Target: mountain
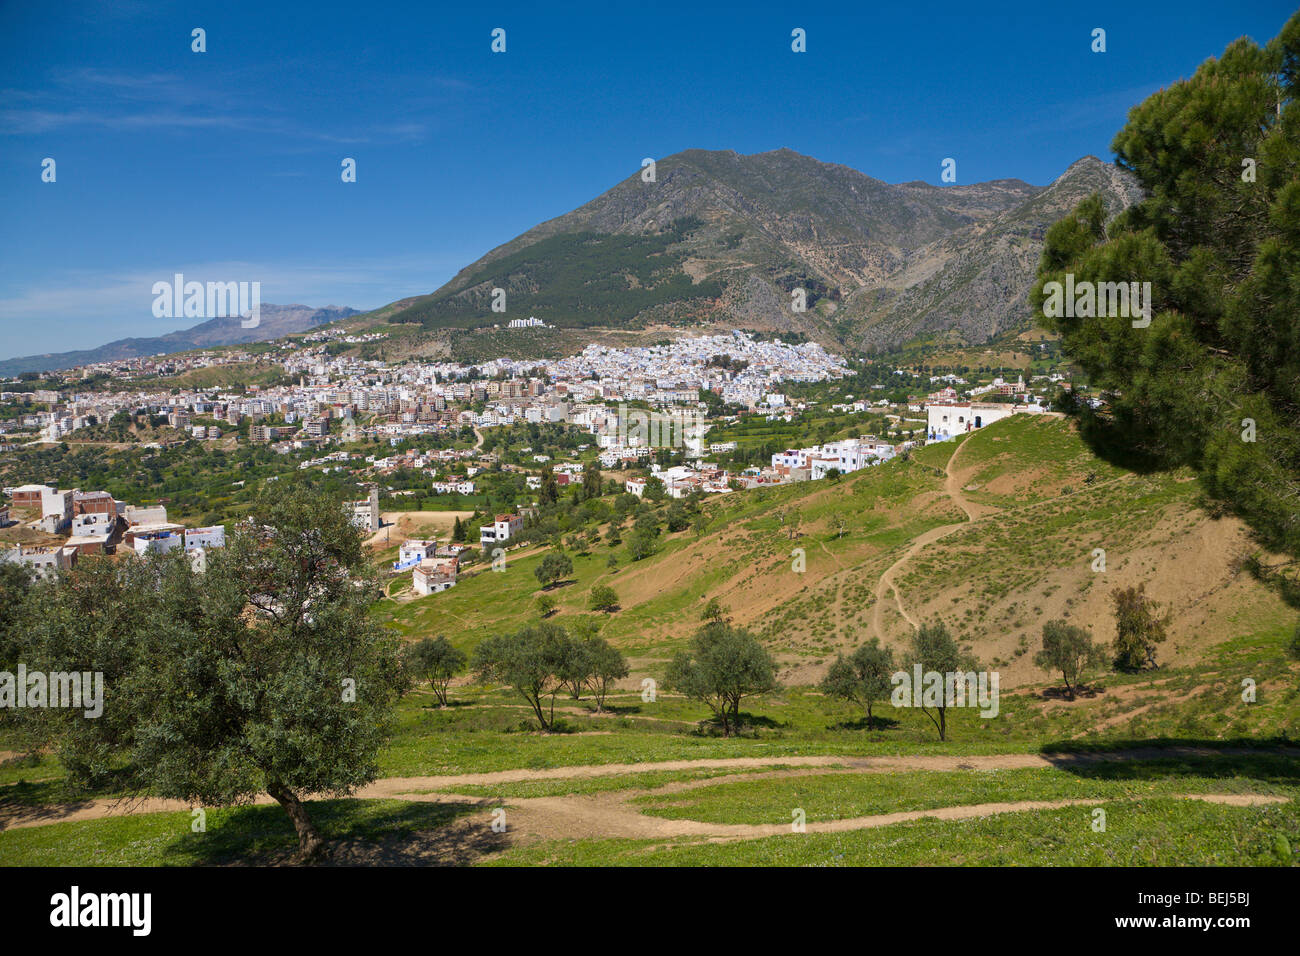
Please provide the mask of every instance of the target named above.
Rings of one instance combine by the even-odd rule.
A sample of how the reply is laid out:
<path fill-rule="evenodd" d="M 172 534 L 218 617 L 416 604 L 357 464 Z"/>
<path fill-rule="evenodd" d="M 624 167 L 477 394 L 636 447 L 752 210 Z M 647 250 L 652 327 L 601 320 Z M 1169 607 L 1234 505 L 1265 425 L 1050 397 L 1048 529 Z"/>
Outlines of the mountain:
<path fill-rule="evenodd" d="M 284 305 L 262 304 L 260 308 L 260 323 L 256 328 L 244 329 L 238 316 L 211 319 L 187 329 L 174 331 L 158 337 L 120 339 L 92 349 L 36 355 L 0 360 L 0 375 L 10 376 L 28 371 L 41 372 L 100 362 L 268 340 L 359 314 L 358 310 L 333 305 L 318 309 L 303 305 Z"/>
<path fill-rule="evenodd" d="M 430 329 L 474 328 L 532 315 L 561 327 L 641 327 L 654 322 L 681 324 L 709 321 L 775 331 L 798 331 L 828 343 L 860 347 L 897 345 L 917 337 L 942 334 L 963 342 L 982 342 L 1003 331 L 1030 324 L 1026 301 L 1047 227 L 1088 194 L 1100 191 L 1112 216 L 1138 199 L 1138 186 L 1124 172 L 1091 156 L 1077 161 L 1049 186 L 1037 187 L 1015 179 L 939 187 L 919 182 L 888 184 L 851 169 L 783 149 L 747 156 L 731 151 L 686 150 L 657 162 L 655 182 L 644 182 L 638 172 L 580 208 L 539 225 L 487 253 L 433 293 L 396 303 L 387 321 L 419 323 Z M 794 313 L 790 293 L 797 287 L 807 290 L 808 310 Z M 506 290 L 506 313 L 492 312 L 493 288 Z"/>

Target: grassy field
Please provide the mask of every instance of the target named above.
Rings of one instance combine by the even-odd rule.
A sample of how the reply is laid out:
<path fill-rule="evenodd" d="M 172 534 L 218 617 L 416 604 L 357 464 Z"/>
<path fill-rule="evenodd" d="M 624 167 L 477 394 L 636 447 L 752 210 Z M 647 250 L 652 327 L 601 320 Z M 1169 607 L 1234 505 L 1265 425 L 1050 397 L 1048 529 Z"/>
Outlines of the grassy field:
<path fill-rule="evenodd" d="M 507 852 L 489 862 L 496 865 L 615 866 L 1126 866 L 1163 865 L 1206 866 L 1295 865 L 1294 839 L 1300 835 L 1300 815 L 1294 805 L 1243 808 L 1165 799 L 1108 805 L 1108 819 L 1118 817 L 1122 824 L 1100 834 L 1091 830 L 1091 810 L 1078 808 L 1027 812 L 956 821 L 926 819 L 850 833 L 809 833 L 724 843 L 695 842 L 669 848 L 648 840 L 545 841 Z"/>
<path fill-rule="evenodd" d="M 1090 457 L 1064 420 L 1019 417 L 842 479 L 728 495 L 706 501 L 702 527 L 662 536 L 656 553 L 640 562 L 603 538 L 585 554 L 570 550 L 575 571 L 554 590 L 559 624 L 587 615 L 586 594 L 599 582 L 616 589 L 621 610 L 599 616 L 603 635 L 628 656 L 632 669 L 598 714 L 592 699 L 557 696 L 555 732 L 540 734 L 524 701 L 511 690 L 459 679 L 445 709 L 422 687 L 399 702 L 393 739 L 379 756 L 379 780 L 350 800 L 317 799 L 310 805 L 344 861 L 586 865 L 1004 865 L 1295 864 L 1300 846 L 1300 665 L 1286 657 L 1297 614 L 1233 562 L 1248 542 L 1238 524 L 1201 513 L 1188 476 L 1126 474 Z M 92 803 L 115 795 L 70 793 L 56 756 L 22 757 L 18 739 L 0 735 L 0 862 L 181 865 L 285 861 L 294 841 L 286 815 L 275 805 L 208 811 L 206 832 L 193 833 L 189 811 L 124 815 Z M 873 728 L 860 707 L 824 697 L 815 686 L 833 654 L 874 636 L 879 604 L 885 644 L 900 651 L 910 630 L 900 612 L 945 621 L 972 652 L 1003 675 L 998 715 L 951 709 L 948 741 L 919 710 L 878 705 Z M 698 625 L 703 604 L 715 595 L 780 661 L 782 689 L 744 701 L 742 733 L 723 738 L 705 706 L 662 691 L 643 700 L 641 680 L 662 678 L 667 661 Z M 502 574 L 480 565 L 447 593 L 413 600 L 400 583 L 374 609 L 375 618 L 407 640 L 443 634 L 462 649 L 537 620 L 535 570 L 547 548 L 508 553 Z M 1110 591 L 1139 583 L 1170 609 L 1170 639 L 1159 648 L 1157 670 L 1097 674 L 1073 702 L 1032 661 L 1043 621 L 1060 616 L 1111 640 Z M 95 817 L 31 826 L 34 813 L 54 820 L 71 807 Z M 809 832 L 789 832 L 794 811 L 803 811 Z M 495 810 L 511 821 L 504 835 L 489 827 Z M 393 540 L 375 550 L 376 562 L 393 559 Z M 1106 830 L 1092 828 L 1097 806 L 1106 811 Z M 1106 551 L 1105 571 L 1093 569 L 1098 546 Z M 897 595 L 880 584 L 891 567 Z"/>

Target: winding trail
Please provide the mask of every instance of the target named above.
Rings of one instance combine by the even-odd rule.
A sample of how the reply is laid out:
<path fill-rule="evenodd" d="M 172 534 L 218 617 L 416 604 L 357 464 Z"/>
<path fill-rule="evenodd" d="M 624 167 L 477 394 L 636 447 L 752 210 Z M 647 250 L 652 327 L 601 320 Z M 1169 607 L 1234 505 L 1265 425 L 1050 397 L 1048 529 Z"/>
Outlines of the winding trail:
<path fill-rule="evenodd" d="M 918 755 L 887 756 L 797 755 L 608 764 L 380 779 L 355 792 L 354 799 L 397 799 L 415 802 L 457 803 L 490 809 L 508 803 L 512 829 L 541 838 L 578 838 L 702 836 L 712 839 L 749 839 L 790 832 L 790 824 L 734 825 L 647 816 L 629 802 L 633 797 L 747 779 L 745 774 L 702 781 L 685 781 L 652 791 L 637 789 L 582 795 L 495 798 L 457 794 L 456 787 L 481 787 L 554 780 L 598 778 L 659 771 L 790 769 L 770 771 L 762 776 L 803 775 L 813 772 L 803 768 L 824 768 L 833 773 L 861 773 L 1052 768 L 1063 769 L 1102 762 L 1141 761 L 1192 756 L 1239 756 L 1260 752 L 1241 748 L 1217 749 L 1182 747 L 1071 754 Z M 121 798 L 35 806 L 7 805 L 0 799 L 0 831 L 144 813 L 190 811 L 194 805 L 184 801 L 156 798 L 129 799 Z M 1103 803 L 1120 798 L 1102 797 L 1067 800 L 962 805 L 807 823 L 809 832 L 864 829 L 925 817 L 960 819 L 1001 813 Z M 1185 794 L 1177 798 L 1241 805 L 1287 802 L 1287 797 L 1252 794 Z M 1300 756 L 1300 748 L 1284 748 L 1267 752 Z M 252 803 L 267 806 L 275 801 L 263 793 Z"/>
<path fill-rule="evenodd" d="M 882 621 L 883 608 L 886 595 L 892 595 L 894 605 L 900 614 L 915 630 L 920 625 L 907 611 L 895 581 L 899 570 L 924 548 L 958 531 L 1006 513 L 1003 509 L 970 501 L 965 494 L 955 470 L 954 465 L 973 433 L 958 445 L 949 459 L 945 469 L 944 491 L 966 514 L 966 521 L 935 527 L 917 536 L 902 556 L 886 569 L 877 582 L 872 621 L 874 635 L 884 643 L 886 637 Z M 1051 497 L 1018 506 L 1013 510 L 1018 513 L 1052 504 L 1070 496 L 1068 491 Z M 1130 480 L 1128 475 L 1122 475 L 1094 484 L 1089 489 L 1093 491 Z"/>
<path fill-rule="evenodd" d="M 894 604 L 901 615 L 915 630 L 920 625 L 907 611 L 895 581 L 898 571 L 925 547 L 966 527 L 980 519 L 979 510 L 964 496 L 953 466 L 967 443 L 964 439 L 954 450 L 945 467 L 944 491 L 966 514 L 966 521 L 936 527 L 917 536 L 902 556 L 887 568 L 881 575 L 876 585 L 872 619 L 873 633 L 883 644 L 886 637 L 882 622 L 884 603 L 887 594 L 892 594 Z"/>

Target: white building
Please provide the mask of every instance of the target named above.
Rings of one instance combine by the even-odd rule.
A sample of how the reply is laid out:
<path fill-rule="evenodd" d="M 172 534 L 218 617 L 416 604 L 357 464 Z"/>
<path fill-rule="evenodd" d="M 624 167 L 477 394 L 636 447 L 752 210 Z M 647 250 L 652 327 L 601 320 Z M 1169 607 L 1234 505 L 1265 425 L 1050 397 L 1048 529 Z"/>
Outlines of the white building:
<path fill-rule="evenodd" d="M 456 584 L 458 565 L 458 558 L 437 558 L 420 562 L 413 570 L 413 588 L 417 594 L 426 595 L 448 590 Z"/>
<path fill-rule="evenodd" d="M 942 441 L 988 425 L 1017 413 L 1017 406 L 1007 403 L 950 402 L 927 403 L 927 438 L 931 441 Z"/>
<path fill-rule="evenodd" d="M 67 527 L 71 521 L 73 513 L 74 490 L 56 490 L 52 488 L 45 488 L 42 493 L 42 513 L 41 528 L 47 533 L 57 533 Z"/>
<path fill-rule="evenodd" d="M 464 481 L 453 480 L 451 481 L 436 481 L 432 483 L 432 491 L 436 494 L 449 494 L 453 493 L 467 495 L 474 494 L 476 486 L 475 482 L 466 480 Z"/>
<path fill-rule="evenodd" d="M 505 515 L 496 515 L 493 523 L 483 525 L 480 530 L 480 539 L 481 545 L 486 546 L 503 543 L 523 529 L 524 521 L 522 516 L 515 514 L 507 514 Z"/>
<path fill-rule="evenodd" d="M 71 533 L 72 537 L 108 537 L 115 530 L 117 522 L 117 514 L 100 513 L 87 513 L 74 516 L 72 520 Z"/>
<path fill-rule="evenodd" d="M 843 440 L 802 449 L 791 449 L 772 455 L 771 462 L 773 468 L 786 472 L 807 469 L 811 479 L 818 480 L 834 469 L 842 473 L 849 473 L 892 458 L 895 452 L 893 446 L 889 443 L 868 438 Z"/>
<path fill-rule="evenodd" d="M 377 485 L 370 485 L 368 498 L 355 501 L 347 502 L 345 506 L 351 516 L 352 523 L 363 531 L 375 533 L 381 526 L 381 519 L 379 507 L 379 494 Z"/>
<path fill-rule="evenodd" d="M 225 546 L 225 532 L 224 525 L 212 526 L 184 530 L 184 546 L 187 551 L 191 551 L 197 549 L 220 548 Z"/>
<path fill-rule="evenodd" d="M 0 551 L 0 560 L 24 564 L 30 567 L 39 575 L 44 577 L 54 574 L 58 571 L 71 568 L 75 562 L 77 553 L 76 548 L 62 547 L 41 547 L 25 548 L 21 546 L 10 550 Z"/>
<path fill-rule="evenodd" d="M 393 564 L 393 572 L 400 572 L 433 558 L 437 547 L 436 539 L 409 539 L 400 545 L 398 561 Z"/>
<path fill-rule="evenodd" d="M 136 531 L 133 536 L 133 547 L 136 554 L 142 556 L 151 553 L 165 553 L 183 547 L 183 528 L 176 526 L 171 528 L 141 531 Z"/>

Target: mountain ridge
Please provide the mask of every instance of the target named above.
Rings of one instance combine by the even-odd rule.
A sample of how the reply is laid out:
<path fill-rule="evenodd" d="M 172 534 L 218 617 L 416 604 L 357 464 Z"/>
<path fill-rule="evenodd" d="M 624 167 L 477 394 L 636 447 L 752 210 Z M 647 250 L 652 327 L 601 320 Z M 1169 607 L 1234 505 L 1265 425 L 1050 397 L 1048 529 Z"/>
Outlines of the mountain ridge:
<path fill-rule="evenodd" d="M 1027 298 L 1047 227 L 1092 191 L 1100 192 L 1112 216 L 1138 199 L 1139 189 L 1127 174 L 1093 156 L 1080 157 L 1048 186 L 1034 186 L 1014 178 L 941 186 L 917 181 L 891 185 L 842 164 L 827 163 L 784 148 L 755 154 L 689 149 L 656 161 L 654 182 L 643 182 L 639 170 L 568 213 L 543 221 L 468 264 L 436 291 L 394 302 L 386 311 L 389 322 L 416 322 L 433 329 L 485 327 L 524 314 L 569 327 L 669 325 L 716 321 L 773 331 L 798 331 L 829 344 L 859 348 L 895 347 L 920 336 L 945 336 L 971 345 L 1030 322 Z M 790 296 L 795 287 L 808 290 L 808 311 L 794 313 Z M 507 313 L 492 312 L 493 289 L 506 290 Z"/>
<path fill-rule="evenodd" d="M 82 365 L 228 345 L 244 344 L 272 339 L 357 315 L 362 313 L 349 307 L 330 305 L 319 308 L 298 304 L 280 305 L 265 303 L 260 306 L 260 323 L 256 328 L 244 329 L 238 316 L 213 318 L 186 329 L 178 329 L 160 336 L 146 337 L 124 337 L 90 349 L 53 353 L 41 353 L 0 360 L 0 375 L 10 376 L 27 372 L 53 371 Z"/>

